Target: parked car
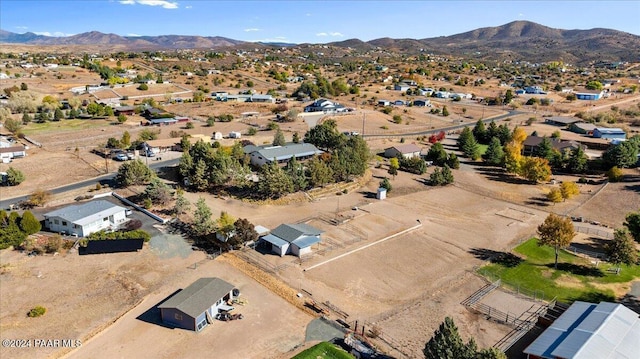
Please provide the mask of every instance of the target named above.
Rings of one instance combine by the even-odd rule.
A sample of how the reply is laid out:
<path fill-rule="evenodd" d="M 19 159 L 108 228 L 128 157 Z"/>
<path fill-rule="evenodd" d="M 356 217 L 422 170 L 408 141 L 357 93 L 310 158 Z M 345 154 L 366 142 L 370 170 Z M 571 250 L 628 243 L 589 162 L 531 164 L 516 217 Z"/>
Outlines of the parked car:
<path fill-rule="evenodd" d="M 129 160 L 129 157 L 124 153 L 120 153 L 116 155 L 114 159 L 118 161 L 125 161 Z"/>
<path fill-rule="evenodd" d="M 135 159 L 135 154 L 132 152 L 127 152 L 127 154 L 126 154 L 129 160 L 131 160 Z"/>

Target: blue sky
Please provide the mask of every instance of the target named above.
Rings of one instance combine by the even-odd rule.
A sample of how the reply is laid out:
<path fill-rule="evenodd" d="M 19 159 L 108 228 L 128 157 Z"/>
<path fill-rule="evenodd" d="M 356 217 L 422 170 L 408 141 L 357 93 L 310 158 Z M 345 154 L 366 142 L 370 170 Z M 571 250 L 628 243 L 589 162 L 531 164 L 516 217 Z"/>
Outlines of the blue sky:
<path fill-rule="evenodd" d="M 383 37 L 418 39 L 456 34 L 482 27 L 497 26 L 516 20 L 528 20 L 550 27 L 568 29 L 610 28 L 640 35 L 640 0 L 618 1 L 371 1 L 280 1 L 238 0 L 234 1 L 130 0 L 66 0 L 0 0 L 0 28 L 17 33 L 32 32 L 53 36 L 66 36 L 94 30 L 126 36 L 175 34 L 184 35 L 221 36 L 241 40 L 304 43 L 323 43 L 356 38 L 366 41 Z"/>

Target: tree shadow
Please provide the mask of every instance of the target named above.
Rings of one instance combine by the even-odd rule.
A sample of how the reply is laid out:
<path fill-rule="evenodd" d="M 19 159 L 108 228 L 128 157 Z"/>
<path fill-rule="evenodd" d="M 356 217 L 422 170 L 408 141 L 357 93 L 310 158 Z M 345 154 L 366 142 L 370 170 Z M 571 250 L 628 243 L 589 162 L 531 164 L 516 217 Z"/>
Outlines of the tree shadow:
<path fill-rule="evenodd" d="M 623 304 L 630 309 L 634 311 L 640 315 L 640 298 L 630 294 L 627 294 L 620 298 L 619 302 Z"/>
<path fill-rule="evenodd" d="M 600 238 L 594 237 L 589 237 L 587 240 L 590 242 L 583 243 L 579 243 L 571 242 L 571 246 L 576 248 L 580 250 L 584 250 L 599 253 L 605 255 L 605 245 L 611 241 Z"/>
<path fill-rule="evenodd" d="M 575 275 L 587 276 L 596 277 L 603 277 L 604 273 L 598 268 L 570 263 L 558 263 L 557 270 L 568 272 Z M 545 264 L 545 266 L 552 269 L 555 269 L 554 263 Z"/>
<path fill-rule="evenodd" d="M 517 177 L 508 173 L 502 168 L 496 168 L 484 167 L 486 168 L 479 169 L 478 173 L 485 176 L 488 179 L 493 181 L 513 184 L 524 185 L 530 185 L 533 183 L 528 180 L 523 178 Z"/>
<path fill-rule="evenodd" d="M 471 248 L 468 252 L 472 254 L 477 258 L 483 260 L 487 260 L 494 264 L 498 264 L 502 265 L 506 267 L 514 267 L 518 265 L 524 261 L 523 259 L 511 253 L 504 252 L 483 248 Z"/>
<path fill-rule="evenodd" d="M 179 289 L 174 292 L 138 316 L 136 319 L 152 324 L 158 325 L 166 328 L 175 329 L 176 327 L 172 325 L 167 324 L 162 321 L 160 309 L 158 307 L 162 304 L 181 291 L 181 289 Z"/>
<path fill-rule="evenodd" d="M 363 195 L 365 197 L 363 198 L 371 199 L 375 199 L 377 197 L 377 193 L 369 191 L 358 191 L 358 193 Z"/>
<path fill-rule="evenodd" d="M 624 188 L 626 190 L 635 192 L 640 193 L 640 184 L 635 184 L 637 185 L 625 185 Z"/>
<path fill-rule="evenodd" d="M 577 296 L 568 298 L 570 302 L 576 301 L 581 301 L 593 303 L 599 303 L 604 301 L 609 302 L 615 302 L 615 297 L 609 294 L 598 292 L 584 292 Z"/>
<path fill-rule="evenodd" d="M 548 207 L 550 204 L 546 197 L 530 197 L 528 201 L 523 202 L 527 205 L 533 205 L 543 207 Z"/>

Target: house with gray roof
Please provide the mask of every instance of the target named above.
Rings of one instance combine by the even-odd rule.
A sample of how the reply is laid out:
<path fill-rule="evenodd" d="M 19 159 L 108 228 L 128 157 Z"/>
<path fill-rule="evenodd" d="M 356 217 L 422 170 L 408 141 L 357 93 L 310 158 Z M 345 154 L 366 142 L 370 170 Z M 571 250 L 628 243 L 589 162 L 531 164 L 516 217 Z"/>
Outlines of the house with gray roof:
<path fill-rule="evenodd" d="M 294 157 L 299 161 L 304 161 L 309 159 L 316 155 L 324 153 L 312 144 L 306 143 L 290 143 L 283 146 L 271 146 L 273 145 L 262 146 L 248 145 L 243 148 L 244 152 L 250 156 L 250 162 L 253 166 L 260 167 L 266 164 L 269 164 L 275 161 L 278 163 L 286 163 Z"/>
<path fill-rule="evenodd" d="M 116 229 L 127 221 L 127 209 L 105 200 L 99 200 L 77 205 L 70 205 L 44 214 L 45 222 L 44 220 L 45 227 L 54 232 L 84 237 L 101 230 L 112 229 Z"/>
<path fill-rule="evenodd" d="M 212 277 L 208 278 L 200 278 L 187 287 L 183 289 L 164 302 L 158 305 L 161 314 L 162 322 L 168 325 L 198 332 L 203 329 L 212 322 L 215 315 L 222 311 L 232 310 L 234 308 L 227 304 L 229 300 L 233 299 L 233 294 L 234 286 L 219 278 Z"/>
<path fill-rule="evenodd" d="M 529 359 L 554 359 L 558 358 L 587 359 L 622 358 L 639 358 L 640 328 L 640 319 L 638 314 L 621 304 L 602 302 L 598 304 L 576 301 L 535 340 L 523 351 Z"/>
<path fill-rule="evenodd" d="M 342 112 L 346 111 L 346 107 L 336 102 L 331 101 L 323 98 L 319 98 L 312 103 L 304 107 L 304 112 L 314 112 L 333 113 Z"/>
<path fill-rule="evenodd" d="M 324 231 L 303 223 L 302 223 L 300 224 L 282 224 L 274 229 L 268 234 L 260 238 L 264 241 L 271 244 L 271 251 L 279 255 L 283 256 L 289 253 L 299 257 L 311 253 L 312 245 L 319 243 L 321 240 L 321 234 Z"/>

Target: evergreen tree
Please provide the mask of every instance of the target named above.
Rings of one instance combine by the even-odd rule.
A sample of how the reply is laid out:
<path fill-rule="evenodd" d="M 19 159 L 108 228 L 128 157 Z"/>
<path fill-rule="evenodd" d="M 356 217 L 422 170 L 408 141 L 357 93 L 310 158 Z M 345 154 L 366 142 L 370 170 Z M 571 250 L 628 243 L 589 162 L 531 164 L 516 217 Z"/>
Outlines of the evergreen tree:
<path fill-rule="evenodd" d="M 156 175 L 147 165 L 140 160 L 136 160 L 132 161 L 126 162 L 119 167 L 118 172 L 116 176 L 116 182 L 121 186 L 125 187 L 133 185 L 140 185 L 149 183 Z"/>
<path fill-rule="evenodd" d="M 385 177 L 380 183 L 378 188 L 382 188 L 386 189 L 387 193 L 391 192 L 392 188 L 392 186 L 388 178 Z"/>
<path fill-rule="evenodd" d="M 503 164 L 505 155 L 500 140 L 494 136 L 490 141 L 487 149 L 483 157 L 485 162 L 491 165 L 496 166 L 500 166 Z"/>
<path fill-rule="evenodd" d="M 510 141 L 511 139 L 511 132 L 506 124 L 502 123 L 498 128 L 498 132 L 497 135 L 500 140 L 502 145 L 504 145 Z"/>
<path fill-rule="evenodd" d="M 299 191 L 307 189 L 308 184 L 303 165 L 296 160 L 294 156 L 285 166 L 285 171 L 291 179 L 293 186 L 293 191 Z"/>
<path fill-rule="evenodd" d="M 291 179 L 275 161 L 271 163 L 263 165 L 260 170 L 260 176 L 257 188 L 258 194 L 264 198 L 277 198 L 290 193 L 293 191 L 294 187 Z"/>
<path fill-rule="evenodd" d="M 487 129 L 487 133 L 486 135 L 489 140 L 494 137 L 498 137 L 499 135 L 499 129 L 495 122 L 493 121 L 491 121 Z"/>
<path fill-rule="evenodd" d="M 19 226 L 22 231 L 27 235 L 35 234 L 41 230 L 41 224 L 30 211 L 25 211 L 19 221 Z"/>
<path fill-rule="evenodd" d="M 128 131 L 124 131 L 122 137 L 120 141 L 122 148 L 127 149 L 131 146 L 131 137 L 129 132 Z"/>
<path fill-rule="evenodd" d="M 455 153 L 451 152 L 448 157 L 446 162 L 446 166 L 450 167 L 452 169 L 459 169 L 460 165 L 459 159 L 458 158 Z"/>
<path fill-rule="evenodd" d="M 588 158 L 581 146 L 579 146 L 572 150 L 569 157 L 567 165 L 567 169 L 573 173 L 583 173 L 586 171 Z"/>
<path fill-rule="evenodd" d="M 300 138 L 298 132 L 295 132 L 293 133 L 292 142 L 298 144 L 296 143 L 300 143 Z"/>
<path fill-rule="evenodd" d="M 177 192 L 176 200 L 174 206 L 174 212 L 177 216 L 178 215 L 185 213 L 189 210 L 190 204 L 189 200 L 184 196 L 184 191 L 183 191 L 179 189 Z"/>
<path fill-rule="evenodd" d="M 609 262 L 616 264 L 619 268 L 621 264 L 632 265 L 636 264 L 638 260 L 638 251 L 636 248 L 629 231 L 625 228 L 615 229 L 613 240 L 609 241 L 606 246 L 605 249 Z"/>
<path fill-rule="evenodd" d="M 64 115 L 61 109 L 60 108 L 56 108 L 54 112 L 54 120 L 57 121 L 61 121 L 59 120 L 64 119 Z"/>
<path fill-rule="evenodd" d="M 483 121 L 482 120 L 478 120 L 475 126 L 472 131 L 476 141 L 482 144 L 487 144 L 490 138 L 486 137 L 488 136 L 488 132 Z"/>
<path fill-rule="evenodd" d="M 617 145 L 609 147 L 603 154 L 602 157 L 606 164 L 610 167 L 616 166 L 620 168 L 631 167 L 637 163 L 638 159 L 638 154 L 639 150 L 638 145 L 634 142 L 639 142 L 630 140 L 622 142 Z"/>
<path fill-rule="evenodd" d="M 443 178 L 442 172 L 439 168 L 435 168 L 433 172 L 431 174 L 429 179 L 430 181 L 430 185 L 433 186 L 440 186 L 444 184 L 444 176 Z"/>
<path fill-rule="evenodd" d="M 307 163 L 307 166 L 309 174 L 309 180 L 312 187 L 321 187 L 333 181 L 333 172 L 331 169 L 320 157 L 316 156 Z"/>
<path fill-rule="evenodd" d="M 195 164 L 193 172 L 189 178 L 190 185 L 198 191 L 202 191 L 207 189 L 209 185 L 207 173 L 207 168 L 206 164 L 204 160 L 200 159 Z"/>
<path fill-rule="evenodd" d="M 471 339 L 468 343 L 464 343 L 452 318 L 446 317 L 444 321 L 434 333 L 431 339 L 426 344 L 423 353 L 427 359 L 475 359 L 477 350 L 475 342 Z"/>
<path fill-rule="evenodd" d="M 9 167 L 6 172 L 7 174 L 7 184 L 10 186 L 14 186 L 18 185 L 24 181 L 25 179 L 25 175 L 19 170 L 12 167 Z"/>
<path fill-rule="evenodd" d="M 550 139 L 544 136 L 542 140 L 536 149 L 534 155 L 537 157 L 543 158 L 549 160 L 547 161 L 551 161 L 554 155 L 554 150 Z"/>
<path fill-rule="evenodd" d="M 640 243 L 640 211 L 628 213 L 625 219 L 624 226 L 626 226 L 631 235 L 636 242 Z"/>
<path fill-rule="evenodd" d="M 196 203 L 196 207 L 193 214 L 193 219 L 192 230 L 196 236 L 205 236 L 210 234 L 215 231 L 215 224 L 212 218 L 212 212 L 205 202 L 204 198 L 199 198 Z"/>
<path fill-rule="evenodd" d="M 284 137 L 284 135 L 280 129 L 278 128 L 275 133 L 274 136 L 272 143 L 273 146 L 282 146 L 286 145 L 286 141 Z"/>
<path fill-rule="evenodd" d="M 447 154 L 443 146 L 440 142 L 436 142 L 438 143 L 433 144 L 426 155 L 426 159 L 433 162 L 433 165 L 440 166 L 444 165 L 447 161 Z"/>
<path fill-rule="evenodd" d="M 442 169 L 441 173 L 443 181 L 443 185 L 445 185 L 450 184 L 454 182 L 454 178 L 451 170 L 448 165 L 445 165 Z"/>

